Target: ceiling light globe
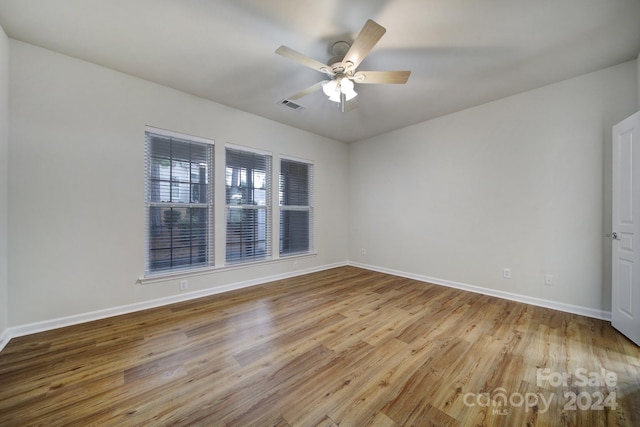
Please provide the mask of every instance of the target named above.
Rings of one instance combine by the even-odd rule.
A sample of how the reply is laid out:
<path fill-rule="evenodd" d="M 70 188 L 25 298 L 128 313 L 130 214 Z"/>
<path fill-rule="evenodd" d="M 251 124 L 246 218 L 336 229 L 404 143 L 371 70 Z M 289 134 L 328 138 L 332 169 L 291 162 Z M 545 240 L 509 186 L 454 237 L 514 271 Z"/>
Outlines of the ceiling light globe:
<path fill-rule="evenodd" d="M 330 97 L 337 93 L 338 91 L 338 85 L 336 81 L 334 80 L 330 80 L 322 86 L 323 91 L 326 95 Z"/>
<path fill-rule="evenodd" d="M 335 91 L 330 97 L 329 95 L 329 100 L 333 102 L 339 103 L 340 101 L 340 93 L 339 91 Z"/>
<path fill-rule="evenodd" d="M 344 93 L 346 94 L 354 91 L 354 84 L 351 80 L 347 78 L 343 78 L 340 83 L 340 90 Z"/>
<path fill-rule="evenodd" d="M 345 95 L 345 100 L 348 101 L 356 97 L 357 95 L 357 94 L 353 89 L 347 92 L 343 92 Z"/>

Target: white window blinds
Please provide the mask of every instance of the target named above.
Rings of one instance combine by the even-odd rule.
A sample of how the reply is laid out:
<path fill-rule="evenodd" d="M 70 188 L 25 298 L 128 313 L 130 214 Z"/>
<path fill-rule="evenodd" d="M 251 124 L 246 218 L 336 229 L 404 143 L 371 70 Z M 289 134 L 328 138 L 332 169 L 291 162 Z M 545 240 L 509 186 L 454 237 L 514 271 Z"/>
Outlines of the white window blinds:
<path fill-rule="evenodd" d="M 232 147 L 226 147 L 226 263 L 233 263 L 247 262 L 271 258 L 271 155 Z"/>
<path fill-rule="evenodd" d="M 213 147 L 211 143 L 195 141 L 186 136 L 179 136 L 146 130 L 146 217 L 147 227 L 146 274 L 213 265 L 213 259 L 213 187 L 212 183 L 213 171 Z"/>
<path fill-rule="evenodd" d="M 313 165 L 309 163 L 281 158 L 279 185 L 280 221 L 280 233 L 279 250 L 280 256 L 308 253 L 312 251 L 313 209 L 312 197 L 313 181 Z"/>

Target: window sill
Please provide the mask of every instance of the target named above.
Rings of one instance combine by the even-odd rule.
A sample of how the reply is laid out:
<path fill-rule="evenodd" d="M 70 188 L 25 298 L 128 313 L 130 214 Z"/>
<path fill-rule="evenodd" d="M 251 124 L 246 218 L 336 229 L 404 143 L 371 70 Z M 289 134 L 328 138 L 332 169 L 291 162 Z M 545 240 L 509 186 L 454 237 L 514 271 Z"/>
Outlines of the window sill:
<path fill-rule="evenodd" d="M 179 279 L 189 277 L 212 274 L 237 270 L 266 265 L 270 265 L 284 262 L 296 259 L 308 258 L 317 256 L 317 252 L 309 252 L 311 253 L 296 254 L 258 261 L 242 263 L 226 264 L 222 266 L 213 266 L 194 269 L 174 271 L 152 274 L 140 277 L 136 283 L 143 285 Z"/>

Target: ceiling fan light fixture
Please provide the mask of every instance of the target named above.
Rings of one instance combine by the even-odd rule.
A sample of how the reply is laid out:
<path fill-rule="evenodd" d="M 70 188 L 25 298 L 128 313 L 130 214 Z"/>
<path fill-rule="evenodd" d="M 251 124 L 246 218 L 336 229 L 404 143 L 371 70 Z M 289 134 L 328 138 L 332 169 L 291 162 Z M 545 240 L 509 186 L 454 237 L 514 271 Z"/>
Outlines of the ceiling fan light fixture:
<path fill-rule="evenodd" d="M 354 85 L 352 81 L 347 78 L 340 78 L 342 79 L 332 80 L 324 84 L 322 88 L 324 93 L 328 96 L 330 101 L 338 103 L 341 102 L 341 94 L 344 94 L 346 101 L 353 99 L 357 94 L 354 89 Z"/>

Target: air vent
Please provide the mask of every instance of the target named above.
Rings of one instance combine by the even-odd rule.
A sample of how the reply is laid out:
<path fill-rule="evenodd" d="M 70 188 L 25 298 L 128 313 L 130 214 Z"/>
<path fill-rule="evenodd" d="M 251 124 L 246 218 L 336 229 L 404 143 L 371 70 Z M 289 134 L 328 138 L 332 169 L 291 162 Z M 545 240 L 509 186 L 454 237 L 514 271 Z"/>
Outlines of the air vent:
<path fill-rule="evenodd" d="M 291 101 L 287 99 L 283 99 L 283 100 L 279 102 L 279 104 L 293 110 L 297 110 L 298 111 L 303 109 L 304 107 Z"/>

